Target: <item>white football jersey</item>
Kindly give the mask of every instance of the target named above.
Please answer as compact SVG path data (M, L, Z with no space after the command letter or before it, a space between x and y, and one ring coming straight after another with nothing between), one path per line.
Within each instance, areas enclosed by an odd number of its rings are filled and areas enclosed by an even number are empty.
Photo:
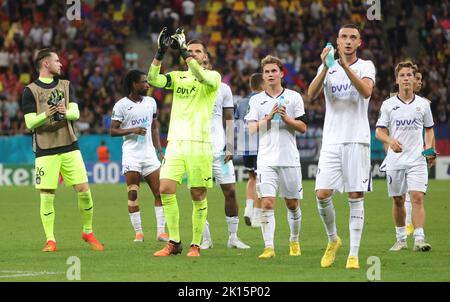
M295 130L287 126L281 119L279 122L272 120L270 129L267 131L262 131L259 128L259 146L257 158L257 166L300 166L300 157L296 142ZM257 121L262 119L269 114L274 106L278 101L278 96L284 96L286 111L288 116L295 119L304 115L305 113L303 100L301 96L298 92L288 89L283 89L282 93L276 97L271 97L264 91L251 97L249 104L249 112L245 117L245 121Z
M234 105L232 93L231 89L228 85L224 83L220 83L218 92L213 110L212 126L212 130L213 150L215 154L218 154L224 149L226 140L225 135L225 131L223 125L223 109L227 108L234 109Z
M141 136L136 134L130 134L123 137L123 147L122 145L123 158L138 160L140 162L144 162L151 159L152 161L156 156L155 149L153 145L151 127L153 119L156 118L157 110L157 106L155 101L152 97L144 96L141 102L136 103L125 97L119 100L114 106L112 115L112 119L121 122L120 128L127 129L138 127L146 127L147 131L145 136Z
M328 70L323 85L326 104L326 109L323 133L323 144L360 143L370 144L370 130L368 118L368 105L370 98L364 98L353 85L338 60L335 60L335 64ZM376 72L372 61L359 59L349 66L359 78L370 78L375 83L375 76ZM319 74L323 68L323 64L318 69Z
M423 150L423 129L433 127L434 123L429 102L425 99L415 94L412 102L406 103L396 95L384 101L380 110L380 115L375 127L383 127L389 129L389 135L399 141L402 145L402 152L396 153L389 148L385 161L386 165L386 170L396 170L405 169L419 165L426 165L426 159L420 154Z

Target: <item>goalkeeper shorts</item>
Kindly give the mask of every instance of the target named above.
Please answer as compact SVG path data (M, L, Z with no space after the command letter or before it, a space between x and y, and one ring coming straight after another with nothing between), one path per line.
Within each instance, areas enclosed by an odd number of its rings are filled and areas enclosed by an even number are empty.
M165 157L161 166L160 179L171 179L181 184L184 173L187 175L187 179L188 187L203 187L210 188L213 186L212 171L212 165L213 157L212 144L208 142L188 141L169 141L166 150Z
M87 174L80 150L74 150L74 151L63 153L39 157L35 158L35 185L36 189L57 189L59 180L59 174L61 174L67 187L88 182Z

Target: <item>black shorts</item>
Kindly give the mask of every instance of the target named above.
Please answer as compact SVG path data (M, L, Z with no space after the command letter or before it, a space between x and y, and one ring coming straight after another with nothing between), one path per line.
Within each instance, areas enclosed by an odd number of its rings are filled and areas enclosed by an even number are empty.
M243 158L243 160L245 168L247 168L247 171L255 172L256 174L257 166L257 155L244 155Z

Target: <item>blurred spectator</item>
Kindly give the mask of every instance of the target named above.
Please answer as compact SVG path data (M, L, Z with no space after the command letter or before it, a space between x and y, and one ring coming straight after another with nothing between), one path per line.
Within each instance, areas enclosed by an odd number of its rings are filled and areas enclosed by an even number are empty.
M98 145L97 151L98 161L104 163L110 162L109 161L110 156L109 155L109 151L105 141L101 141L101 143L99 147Z

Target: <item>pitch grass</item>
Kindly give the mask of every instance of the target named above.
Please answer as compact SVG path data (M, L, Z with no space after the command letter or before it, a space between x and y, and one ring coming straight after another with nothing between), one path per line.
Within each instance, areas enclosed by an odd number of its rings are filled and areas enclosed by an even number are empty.
M143 185L140 201L146 241L142 244L133 243L133 232L127 212L127 197L125 185L91 185L95 205L94 228L97 237L105 246L105 252L93 252L81 239L81 219L78 212L76 198L72 188L58 188L55 206L56 214L55 230L59 251L55 253L41 252L45 239L39 216L39 195L33 187L0 187L0 281L66 281L66 271L71 266L65 263L69 256L78 256L81 262L81 281L289 281L367 281L368 257L377 255L381 262L381 281L450 281L450 235L448 226L450 189L449 182L430 180L426 203L427 218L426 235L433 248L429 253L412 252L412 238L408 238L408 250L395 253L387 251L395 241L394 228L391 216L391 202L387 197L385 181L375 181L375 192L367 195L365 203L365 223L362 244L360 251L360 270L346 270L345 265L349 247L348 220L348 206L344 195L334 196L338 228L343 244L333 267L325 269L320 268L320 262L327 240L323 226L318 214L313 193L314 181L304 181L304 199L302 206L301 247L302 255L298 257L289 257L287 211L282 200L278 199L276 207L276 257L264 262L256 257L264 250L261 230L250 228L244 224L243 213L245 202L245 183L237 183L237 193L240 205L239 237L253 248L246 250L228 249L226 245L228 236L224 213L224 204L220 189L216 187L209 192L209 219L214 246L212 250L202 251L202 257L193 259L185 256L191 239L191 218L192 208L188 192L184 186L178 189L181 223L181 236L184 249L182 255L160 258L153 257L152 253L163 247L164 243L155 241L155 218L150 190Z

